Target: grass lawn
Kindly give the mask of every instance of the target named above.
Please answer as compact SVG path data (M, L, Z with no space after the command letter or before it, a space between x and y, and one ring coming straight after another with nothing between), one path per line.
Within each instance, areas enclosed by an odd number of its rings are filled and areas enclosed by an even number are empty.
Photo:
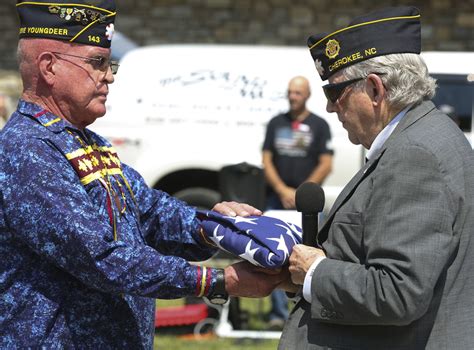
M239 350L243 349L250 350L273 350L277 348L278 340L245 339L233 338L219 338L210 333L206 334L200 339L195 338L192 334L192 328L166 328L158 328L155 333L154 345L154 349L163 350L225 350ZM258 299L240 298L240 307L242 311L248 313L248 325L246 328L252 330L264 330L266 326L265 316L268 312L270 308L270 298ZM184 299L176 300L157 300L157 310L161 307L183 305Z
M161 336L157 333L154 343L154 349L161 350L241 350L243 349L248 350L275 350L278 344L278 340L261 340L249 339L211 338L199 340L184 339L180 337L165 335L167 336Z

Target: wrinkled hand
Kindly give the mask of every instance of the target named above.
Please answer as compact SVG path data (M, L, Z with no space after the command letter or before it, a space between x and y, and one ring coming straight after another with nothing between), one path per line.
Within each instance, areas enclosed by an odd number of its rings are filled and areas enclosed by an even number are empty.
M280 200L282 204L285 209L294 209L296 206L295 201L295 197L296 189L291 187L285 187L279 194Z
M289 279L289 273L286 269L282 270L280 269L276 270L264 269L253 265L245 261L236 263L225 268L225 280L226 290L229 295L235 296L257 298L268 296L274 289L284 281Z
M224 215L231 216L243 216L258 215L262 215L262 211L259 210L250 205L244 203L240 203L233 201L230 202L225 201L218 203L211 209Z
M289 271L291 275L291 279L294 284L299 285L303 285L306 274L309 269L314 261L320 256L325 257L325 253L320 249L300 244L293 246L292 254L289 259L290 264Z

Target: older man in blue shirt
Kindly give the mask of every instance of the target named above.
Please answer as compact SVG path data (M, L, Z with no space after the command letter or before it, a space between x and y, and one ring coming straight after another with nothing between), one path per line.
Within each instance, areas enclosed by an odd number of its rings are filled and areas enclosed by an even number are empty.
M110 45L114 31L115 5L113 0L89 2L17 2L20 24L19 60L24 89L17 111L13 114L0 136L0 295L0 347L121 348L152 348L155 298L178 298L191 295L211 297L217 293L246 296L266 296L283 278L283 274L268 275L242 264L231 266L223 270L192 265L188 261L207 260L216 250L205 242L195 209L161 191L150 189L138 173L121 162L110 143L86 127L104 114L109 85L119 65L110 61ZM235 203L221 203L214 208L223 214L236 215L262 214L253 207Z

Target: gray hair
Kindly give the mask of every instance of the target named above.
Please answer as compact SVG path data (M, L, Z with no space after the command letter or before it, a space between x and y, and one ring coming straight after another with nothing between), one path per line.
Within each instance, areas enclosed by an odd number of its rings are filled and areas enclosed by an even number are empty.
M397 108L403 108L412 104L418 104L425 100L429 100L435 95L436 85L436 80L429 76L427 67L423 59L418 54L406 53L400 54L391 54L372 58L351 66L343 70L343 74L348 80L360 77L364 77L371 73L381 73L380 76L387 91L387 95L386 99L390 106Z

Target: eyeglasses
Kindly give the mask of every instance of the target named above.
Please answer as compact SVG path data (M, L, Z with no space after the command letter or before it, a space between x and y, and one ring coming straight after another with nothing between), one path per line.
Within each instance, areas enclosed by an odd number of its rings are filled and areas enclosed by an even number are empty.
M349 86L359 81L366 79L369 74L383 75L387 73L369 73L367 76L353 79L345 81L338 83L327 84L322 87L325 94L326 98L334 104L337 102L337 101L342 95L345 89Z
M353 84L361 80L365 79L365 77L359 77L361 78L357 78L345 81L338 83L327 84L322 87L326 98L334 104L341 96L346 88L352 84Z
M60 55L72 57L81 59L91 64L94 69L99 70L106 73L109 67L114 75L117 73L119 67L119 63L116 61L103 57L87 57L69 54L65 53L57 52L50 52L56 56Z

